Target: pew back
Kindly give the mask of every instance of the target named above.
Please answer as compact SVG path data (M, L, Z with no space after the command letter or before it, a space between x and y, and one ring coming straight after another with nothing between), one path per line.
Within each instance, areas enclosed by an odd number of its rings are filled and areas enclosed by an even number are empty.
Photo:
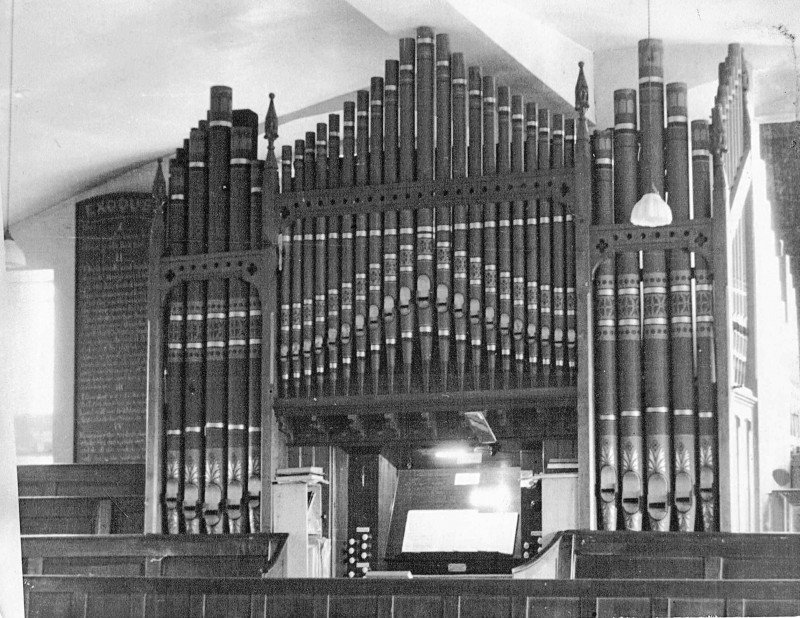
M285 558L283 550L287 534L275 533L271 534L241 534L200 536L190 535L81 535L59 536L22 536L23 573L41 575L65 575L178 577L285 577Z
M785 616L799 614L798 581L778 580L746 582L695 580L683 581L645 580L623 581L589 581L585 580L525 581L490 579L421 578L412 580L359 580L132 578L48 576L25 576L26 616L64 616L86 618L115 616L160 617L200 616L264 616L333 618L345 616L349 618L403 618L435 616L445 618L509 618L521 616L562 618L595 615L599 618L614 616L681 616L696 615L739 616Z
M19 497L34 496L96 496L100 497L121 496L144 496L145 484L145 473L144 464L53 464L49 465L22 465L17 467Z
M142 494L134 496L116 496L110 497L88 496L52 496L20 497L19 502L20 526L21 534L130 534L143 533L144 498Z

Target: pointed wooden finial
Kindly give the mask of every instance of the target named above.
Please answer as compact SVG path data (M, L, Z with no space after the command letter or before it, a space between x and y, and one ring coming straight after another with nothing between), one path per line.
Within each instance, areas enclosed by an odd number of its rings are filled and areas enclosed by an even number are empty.
M583 69L584 65L583 60L578 63L579 67L579 73L575 89L575 109L581 118L585 117L585 113L589 106L589 90Z
M266 161L267 167L277 169L277 161L274 154L274 142L278 136L278 119L274 104L274 93L269 93L270 102L264 125L264 137L268 142L268 151Z
M158 157L156 173L153 182L152 191L152 195L155 201L155 207L158 212L163 211L167 201L167 192L166 183L162 168L162 159Z

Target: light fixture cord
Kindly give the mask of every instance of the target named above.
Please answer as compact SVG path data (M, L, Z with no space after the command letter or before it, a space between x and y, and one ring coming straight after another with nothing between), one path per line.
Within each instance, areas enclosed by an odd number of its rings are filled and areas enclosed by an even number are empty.
M647 0L647 33L648 37L646 38L650 39L651 37L651 0Z
M12 143L12 113L13 97L14 75L13 71L14 67L13 56L14 58L14 42L15 0L11 0L10 30L9 75L8 125L8 143L6 184L4 209L5 213L4 220L4 235L9 229L11 182L11 161L12 155L11 151Z

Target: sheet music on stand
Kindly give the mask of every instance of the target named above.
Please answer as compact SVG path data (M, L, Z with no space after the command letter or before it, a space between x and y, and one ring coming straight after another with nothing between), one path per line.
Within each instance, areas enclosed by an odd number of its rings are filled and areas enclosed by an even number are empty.
M480 512L474 509L438 510L410 510L407 517L402 546L402 553L461 552L496 552L506 554L513 554L517 526L518 512Z

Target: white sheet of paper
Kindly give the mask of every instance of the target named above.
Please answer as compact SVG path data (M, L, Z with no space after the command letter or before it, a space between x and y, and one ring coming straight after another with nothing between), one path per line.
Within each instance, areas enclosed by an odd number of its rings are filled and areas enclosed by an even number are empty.
M410 510L407 515L406 524L401 551L405 553L436 552L497 552L507 554L513 554L516 533L518 513L512 512L497 512L482 513L475 510Z

